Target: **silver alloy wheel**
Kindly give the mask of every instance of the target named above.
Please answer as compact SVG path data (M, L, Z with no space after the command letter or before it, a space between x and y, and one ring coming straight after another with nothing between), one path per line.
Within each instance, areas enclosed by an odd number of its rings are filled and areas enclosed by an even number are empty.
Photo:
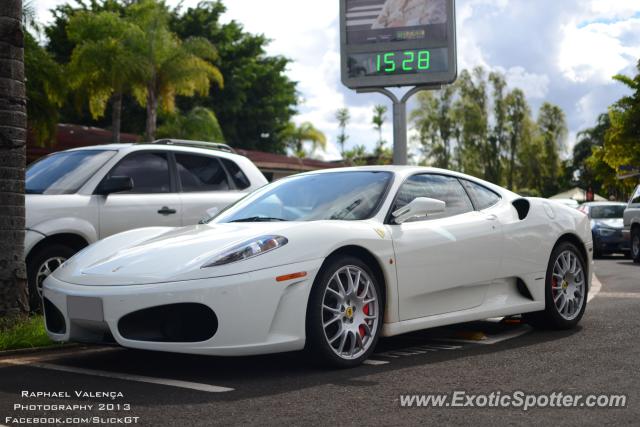
M554 264L552 276L552 293L556 309L560 315L566 320L570 321L575 319L581 311L585 301L586 287L586 280L582 265L576 254L568 249L558 255Z
M640 253L640 233L634 233L633 239L632 242L632 254L636 259Z
M322 319L325 338L335 354L344 359L349 360L357 359L369 349L374 340L374 335L377 330L380 316L379 300L375 286L366 271L357 266L349 265L341 268L334 273L326 285L322 301Z
M68 259L61 257L53 257L44 261L40 266L37 272L36 277L36 282L38 295L42 298L43 284L44 280L66 261Z

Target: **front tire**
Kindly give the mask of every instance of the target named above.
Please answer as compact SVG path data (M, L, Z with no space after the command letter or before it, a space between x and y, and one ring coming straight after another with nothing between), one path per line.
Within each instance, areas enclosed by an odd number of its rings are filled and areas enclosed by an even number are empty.
M63 263L74 255L77 251L68 246L60 244L51 244L38 249L29 258L27 265L27 275L29 291L29 297L30 311L34 313L40 313L42 310L42 288L44 280Z
M306 351L321 364L341 368L356 367L369 357L374 350L378 340L383 321L384 301L379 279L368 265L358 258L350 256L330 258L316 277L311 293L307 310L306 329L307 338Z
M640 228L637 227L632 230L631 235L631 257L635 263L640 263Z
M545 310L539 312L523 314L525 321L537 328L563 330L574 328L584 315L587 303L588 285L586 264L579 250L572 243L564 242L556 246L551 255L547 270L545 285Z

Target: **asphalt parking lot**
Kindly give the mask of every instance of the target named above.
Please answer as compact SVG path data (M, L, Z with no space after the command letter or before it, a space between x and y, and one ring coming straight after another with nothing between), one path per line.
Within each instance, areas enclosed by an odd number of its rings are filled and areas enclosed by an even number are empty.
M603 286L589 304L586 315L577 330L565 332L536 332L522 324L493 320L416 333L381 341L372 360L367 365L349 370L326 370L311 366L300 353L233 359L179 355L96 347L67 349L63 352L46 353L0 358L0 424L20 425L16 419L45 416L72 422L93 417L96 424L115 423L133 416L139 425L324 424L370 424L395 425L425 423L468 424L560 423L564 425L617 424L636 424L640 416L640 349L637 332L640 325L640 266L622 258L613 257L596 261L596 273ZM463 390L471 394L520 391L535 394L557 392L583 394L622 394L628 397L625 408L536 408L525 411L513 408L402 408L400 402L401 394L452 393ZM48 412L43 409L16 409L14 405L45 405L92 405L92 409L80 408ZM69 393L69 397L23 397L24 391L38 393ZM111 392L113 396L77 396L76 392Z

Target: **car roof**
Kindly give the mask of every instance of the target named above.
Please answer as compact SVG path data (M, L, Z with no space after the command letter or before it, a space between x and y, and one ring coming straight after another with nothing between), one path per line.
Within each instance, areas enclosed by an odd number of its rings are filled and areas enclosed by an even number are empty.
M150 143L123 143L117 144L105 144L74 148L66 151L100 150L110 150L130 152L151 150L156 151L166 151L192 153L207 155L214 155L220 157L231 159L244 158L246 157L238 154L215 149L191 146L177 145L170 145Z

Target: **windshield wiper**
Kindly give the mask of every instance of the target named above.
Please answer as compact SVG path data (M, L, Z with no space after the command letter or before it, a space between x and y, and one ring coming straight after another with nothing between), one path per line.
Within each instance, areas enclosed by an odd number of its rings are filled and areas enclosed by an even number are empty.
M362 199L357 199L352 203L348 206L330 216L330 218L328 219L334 220L338 220L343 219L356 208L362 203Z
M254 216L254 217L243 218L241 219L230 221L231 223L244 222L271 222L288 221L288 220L280 218L272 217Z

